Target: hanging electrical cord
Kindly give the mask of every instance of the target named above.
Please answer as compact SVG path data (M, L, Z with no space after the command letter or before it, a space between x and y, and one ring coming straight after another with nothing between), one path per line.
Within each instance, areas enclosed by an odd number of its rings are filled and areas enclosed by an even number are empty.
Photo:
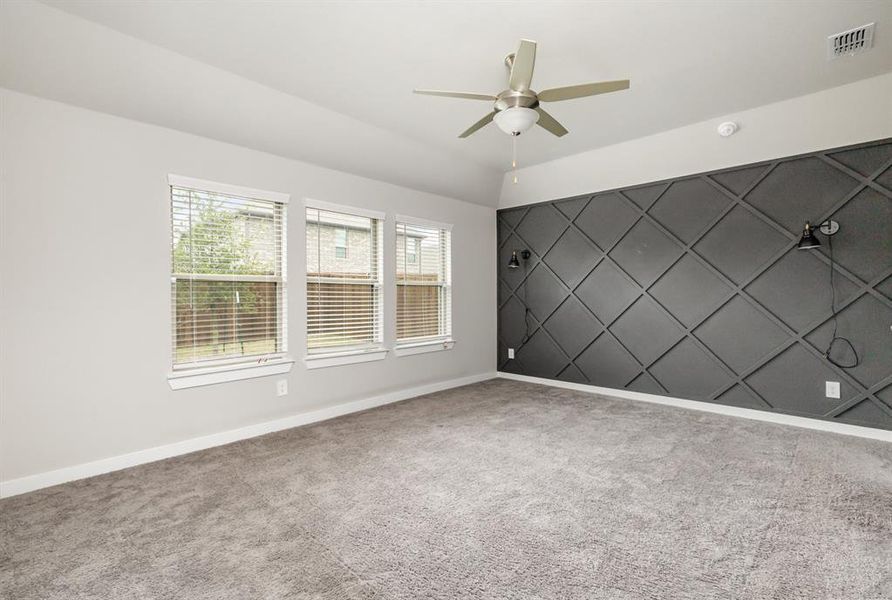
M831 308L831 318L833 322L833 330L831 339L824 353L825 358L834 365L841 368L848 369L856 367L860 364L860 358L852 343L849 339L838 335L838 314L836 308L836 296L834 278L834 264L832 236L828 236L828 244L830 268ZM848 346L854 359L850 364L844 364L837 361L831 356L831 352L838 341Z
M527 261L525 258L524 263L524 271L523 292L524 318L524 324L525 326L524 335L518 347L518 349L528 342L531 337L529 319L531 312L527 303Z
M518 346L518 349L528 342L531 336L529 329L529 320L530 310L525 306L524 320L525 326L525 332L523 337L521 341Z
M522 282L515 292L516 296L523 306L524 310L524 334L518 345L517 350L521 347L529 340L531 336L529 323L531 312L527 305L527 279L528 261L531 255L530 250L524 249L519 251L517 250L512 251L512 255L508 263L508 269L515 270L519 268L521 264L518 258L518 251L523 261L523 273Z

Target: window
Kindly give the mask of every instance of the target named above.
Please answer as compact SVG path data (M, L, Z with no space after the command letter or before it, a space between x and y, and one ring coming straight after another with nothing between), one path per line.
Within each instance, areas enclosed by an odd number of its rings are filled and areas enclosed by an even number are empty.
M346 228L339 228L335 230L335 254L336 258L344 259L347 258L347 244L348 234Z
M307 275L307 327L308 367L329 366L340 362L313 361L313 355L380 352L380 356L371 354L366 359L383 358L381 325L382 319L381 257L382 215L335 205L308 204L306 211ZM350 253L346 253L346 241L349 237Z
M425 222L407 217L398 217L396 225L397 338L398 346L405 347L413 346L438 345L437 349L451 346L451 226Z
M174 370L230 365L259 364L283 357L286 349L286 293L285 260L286 252L285 223L287 195L266 192L170 175L172 245L171 249L172 360Z

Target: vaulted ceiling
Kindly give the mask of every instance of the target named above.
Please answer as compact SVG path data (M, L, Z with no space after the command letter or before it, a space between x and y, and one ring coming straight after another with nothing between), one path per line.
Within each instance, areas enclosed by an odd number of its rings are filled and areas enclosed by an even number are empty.
M507 88L503 59L523 37L539 42L533 89L609 79L631 78L629 91L549 105L549 111L571 131L559 140L538 127L519 139L519 163L527 166L892 71L892 3L884 1L620 2L174 2L94 0L5 0L2 5L0 80L2 86L482 204L495 205L503 173L510 165L511 139L492 125L462 141L456 135L491 109L487 102L415 96L411 89L422 87L495 93ZM875 49L861 56L827 61L826 38L830 34L876 20Z

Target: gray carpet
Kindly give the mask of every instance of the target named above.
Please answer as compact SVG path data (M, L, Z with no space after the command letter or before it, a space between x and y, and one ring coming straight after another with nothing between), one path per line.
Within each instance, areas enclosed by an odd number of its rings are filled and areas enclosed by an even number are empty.
M329 421L3 500L0 586L11 599L147 598L222 599L283 598L363 599L476 598L699 599L892 598L892 444L619 400L505 380L492 380Z

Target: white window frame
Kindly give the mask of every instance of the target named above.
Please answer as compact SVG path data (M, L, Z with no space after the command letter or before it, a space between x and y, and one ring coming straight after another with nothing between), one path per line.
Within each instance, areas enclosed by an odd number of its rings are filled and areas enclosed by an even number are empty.
M281 276L274 279L281 285L281 305L278 310L283 317L280 324L282 351L259 357L231 357L218 360L202 361L201 365L174 365L173 352L170 359L171 369L168 375L168 383L173 390L286 373L290 371L294 362L287 352L288 335L287 314L287 223L283 220L282 239ZM290 194L257 189L173 174L169 174L166 198L169 210L171 210L171 187L177 187L253 199L264 200L289 205ZM170 306L171 321L168 328L173 333L173 315L176 307ZM219 276L223 281L238 280L239 276L225 276ZM173 231L171 226L168 250L172 247ZM171 271L170 277L172 283L176 274Z
M449 314L449 332L443 336L426 340L409 340L401 342L396 339L396 322L394 322L394 337L395 341L394 352L395 356L406 356L439 351L450 350L454 347L455 341L453 336L454 324L452 306L452 249L454 245L451 240L453 225L448 223L439 222L411 216L398 214L394 217L396 225L401 223L448 231L450 235L450 251L445 263L446 279L444 286L449 296L448 308ZM399 281L395 280L394 285L398 294Z
M380 222L381 234L377 256L377 288L380 300L376 317L378 321L380 339L374 344L358 346L339 347L310 351L307 340L308 309L306 301L304 305L303 324L305 336L305 349L304 363L307 369L315 369L382 360L386 357L388 350L384 344L384 296L383 292L384 260L384 231L386 224L386 213L358 207L306 198L303 203L304 209L302 215L304 230L304 242L306 238L306 209L315 209L374 219ZM309 278L304 260L302 266L302 288L306 294Z

